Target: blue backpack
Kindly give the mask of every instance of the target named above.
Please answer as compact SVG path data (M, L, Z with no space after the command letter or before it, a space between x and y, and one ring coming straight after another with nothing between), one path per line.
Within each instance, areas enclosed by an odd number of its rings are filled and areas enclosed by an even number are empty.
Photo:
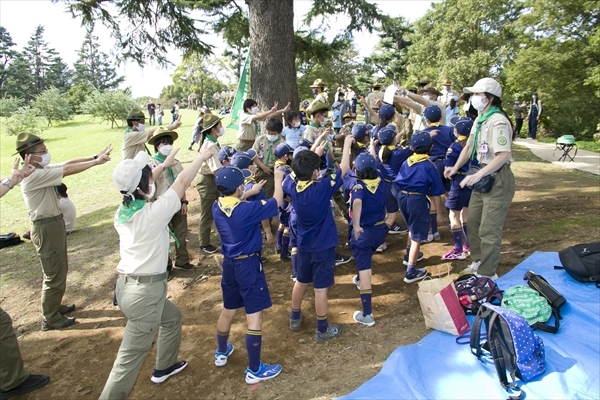
M515 385L516 377L526 382L545 372L545 350L542 339L533 332L525 318L509 310L485 302L480 307L472 327L470 341L471 351L481 362L483 356L492 356L501 385L511 395L510 398L521 398L524 393ZM481 344L481 324L485 320L487 336L487 341ZM507 370L513 383L507 381Z

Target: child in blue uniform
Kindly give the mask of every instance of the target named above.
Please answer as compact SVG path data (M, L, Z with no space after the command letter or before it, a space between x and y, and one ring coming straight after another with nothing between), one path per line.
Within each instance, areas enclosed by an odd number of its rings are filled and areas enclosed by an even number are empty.
M240 198L244 192L244 179L251 174L249 170L241 170L232 166L225 166L218 170L216 177L216 185L222 196L212 206L214 221L222 241L221 250L224 257L221 286L223 295L223 309L217 323L217 350L215 354L215 365L220 367L225 365L229 356L233 353L234 347L228 340L230 329L237 309L243 307L246 313L247 329L245 340L248 354L248 367L245 371L245 380L248 385L276 377L282 370L281 364L268 365L262 362L260 357L262 340L261 331L263 310L269 308L272 304L260 256L262 241L259 222L276 216L283 200L282 183L283 173L275 170L275 189L273 198L260 201L242 201Z
M335 248L338 244L338 235L333 215L330 206L330 200L334 193L341 187L343 178L349 168L349 150L354 137L346 136L341 168L334 173L319 179L320 154L316 154L310 151L301 151L294 156L291 166L295 176L289 175L284 182L284 192L290 195L292 204L297 215L297 243L298 251L297 280L293 287L290 323L291 330L296 331L300 329L302 316L301 309L302 300L309 283L313 283L315 295L315 306L317 317L317 328L314 339L319 343L339 336L344 330L343 325L329 324L327 317L328 306L327 301L327 290L334 282ZM323 145L316 150L322 153Z
M443 256L444 259L451 260L462 260L466 258L470 251L468 243L467 228L467 222L468 206L471 194L471 189L467 187L462 188L460 185L466 174L470 165L467 161L451 179L451 185L445 205L450 211L449 215L454 246L452 250ZM455 122L454 128L458 138L449 148L444 164L445 168L450 168L454 166L458 158L466 143L473 125L473 121L469 117L464 117ZM465 243L463 246L463 234L465 238Z
M352 129L352 135L355 139L350 151L351 156L350 160L351 164L355 158L360 154L364 153L368 153L368 150L370 139L369 133L370 131L367 125L362 123L357 123Z
M424 268L416 269L417 262L423 258L423 254L419 251L421 241L427 238L430 222L429 212L430 204L427 195L433 202L438 210L441 206L440 197L445 191L444 187L436 167L431 161L428 154L432 145L432 139L428 132L415 132L411 138L411 148L415 154L409 157L402 166L394 182L398 195L398 202L400 211L409 229L409 236L403 264L407 265L407 271L404 279L405 283L412 283L422 279L426 276L427 272ZM437 223L444 223L439 213Z
M360 291L361 302L363 307L362 311L357 311L352 315L355 321L366 326L373 326L375 322L372 312L371 299L372 301L371 270L372 256L376 250L383 242L389 226L385 224L385 215L386 189L381 176L377 169L377 161L372 155L364 153L358 156L354 163L354 169L357 179L351 193L350 205L352 212L350 247L358 270L358 276L353 279Z
M450 181L444 177L444 160L448 149L456 139L452 127L441 125L442 111L437 105L430 105L424 111L424 115L428 125L423 131L429 133L432 138L432 148L429 154L430 159L435 165L446 192L450 189ZM430 211L430 229L431 233L425 241L428 242L441 239L438 229L437 220L437 213L441 211L432 204Z
M289 252L290 237L289 226L289 219L290 211L288 202L285 200L279 210L279 224L276 241L276 253L280 254L280 260L285 261L289 261L291 258ZM284 180L291 172L290 166L294 150L286 143L281 143L275 148L274 153L277 158L275 162L275 169L281 169L284 175Z
M233 147L229 146L224 146L219 150L218 157L221 164L222 165L226 165L230 164L230 160L232 156L236 153L236 151Z

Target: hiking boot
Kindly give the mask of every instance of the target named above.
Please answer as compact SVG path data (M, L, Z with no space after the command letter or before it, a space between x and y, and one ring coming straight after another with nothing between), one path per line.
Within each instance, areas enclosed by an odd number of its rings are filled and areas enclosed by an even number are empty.
M67 305L61 305L59 309L59 313L62 315L64 315L72 312L75 311L76 307L75 304L71 304Z
M394 223L392 227L389 228L388 233L393 235L396 234L406 233L409 230L406 228L402 227L395 223Z
M299 319L294 319L290 318L289 323L290 321L290 329L293 331L297 331L301 329L302 313L301 313Z
M261 360L259 367L257 371L253 371L248 368L245 371L245 380L247 384L255 384L267 380L271 379L277 376L281 373L282 369L281 365L277 364L270 365L268 364L263 364Z
M415 268L411 273L406 273L404 280L405 283L411 283L416 282L425 278L427 274L427 273L426 269L422 268L418 269Z
M168 368L163 370L154 370L152 374L151 381L155 383L161 383L167 380L169 377L178 373L185 369L187 365L187 361L179 361L175 363L175 364Z
M219 352L218 349L215 353L215 364L217 367L221 367L226 365L228 358L234 351L234 347L231 343L227 343L227 350L224 352Z
M51 325L44 321L42 321L41 326L42 331L57 330L63 329L68 327L74 324L76 320L75 318L71 317L64 317L64 320L55 325Z
M336 253L335 267L336 266L343 264L345 264L351 261L352 257L350 256L344 256L338 253Z
M208 254L212 254L216 252L218 249L214 246L210 244L206 246L201 246L200 249L203 252Z
M409 260L408 255L409 254L405 254L403 261L404 266L405 265L408 265ZM424 254L421 252L419 252L418 255L417 262L422 260L424 258Z
M385 242L381 244L375 251L379 253L380 253L387 249L387 245Z
M355 285L356 285L357 289L361 290L360 289L360 283L359 276L357 275L355 276L354 276L352 280Z
M187 263L180 265L175 265L175 268L180 269L189 270L194 268L194 265L188 262Z
M353 319L357 322L368 327L375 325L375 321L373 315L371 314L365 316L362 311L355 311L353 315Z
M45 386L49 381L49 376L45 375L38 375L30 374L21 384L11 390L5 391L0 390L0 400L10 399L10 398L31 392L39 389Z
M340 324L328 324L326 332L322 333L317 329L315 336L315 340L317 343L321 343L339 336L344 332L344 325Z
M448 260L462 260L466 259L466 255L464 251L460 251L455 248L454 247L451 251L443 255L443 259Z

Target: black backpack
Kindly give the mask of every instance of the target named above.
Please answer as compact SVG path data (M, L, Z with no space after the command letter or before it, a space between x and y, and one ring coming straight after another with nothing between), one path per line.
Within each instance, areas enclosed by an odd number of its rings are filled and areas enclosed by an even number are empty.
M175 114L176 110L174 105L171 109L171 114Z
M19 235L13 232L8 234L0 235L0 248L3 248L20 244L23 242Z
M555 266L555 269L565 269L568 274L578 281L583 283L594 282L600 289L600 242L594 243L580 244L567 248L559 252L559 256L562 266Z

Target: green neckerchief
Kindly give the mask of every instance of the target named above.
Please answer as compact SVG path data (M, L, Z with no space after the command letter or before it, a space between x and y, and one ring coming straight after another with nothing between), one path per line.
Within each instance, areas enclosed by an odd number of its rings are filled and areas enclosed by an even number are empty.
M216 143L217 148L220 149L220 145L216 138L215 138L210 134L206 134L205 139L211 142Z
M281 136L277 136L279 137L274 141L271 142L271 141L267 139L268 144L266 157L265 158L265 165L269 166L269 163L272 155L273 147L273 146L281 140Z
M309 126L311 126L318 129L319 127L320 129L320 125L316 125L311 119L311 122L309 122Z
M152 157L152 154L146 145L145 143L144 146L144 147L149 156ZM133 131L134 130L130 127L127 127L125 131L125 135L126 134Z
M482 124L488 120L491 116L498 113L503 113L497 106L492 106L485 112L478 117L477 122L473 143L471 148L469 157L471 160L474 159L477 153L477 146L479 138L480 131Z
M147 200L140 199L136 199L128 205L123 205L119 208L118 212L117 221L120 224L129 222L134 215L138 212L141 211L147 202ZM180 247L180 243L172 231L168 228L169 235L174 239L176 247L178 248Z
M152 157L161 163L165 161L166 157L160 153L158 152ZM172 184L175 180L175 178L174 173L171 167L168 167L167 169L169 173L171 180Z

